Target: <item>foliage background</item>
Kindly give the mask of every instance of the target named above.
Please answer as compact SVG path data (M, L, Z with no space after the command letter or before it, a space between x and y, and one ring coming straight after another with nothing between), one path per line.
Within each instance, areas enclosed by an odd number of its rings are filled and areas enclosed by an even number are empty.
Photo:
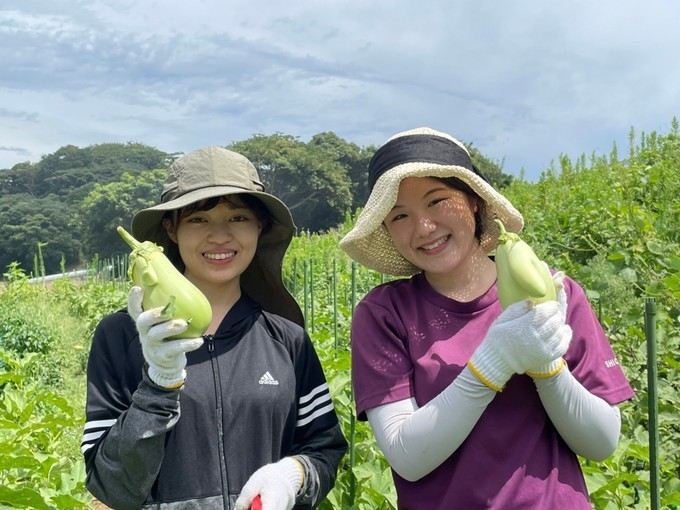
M582 462L595 509L649 508L651 503L645 303L652 296L656 303L661 508L680 506L680 388L678 352L680 345L680 235L677 228L680 218L680 135L677 120L668 134L632 135L624 156L614 146L610 154L583 156L574 162L562 157L533 184L521 178L507 182L503 192L526 216L523 237L549 265L563 269L585 288L636 393L635 400L622 404L622 437L615 455L600 463ZM83 469L79 447L84 415L84 369L91 333L100 317L125 304L126 282L93 278L81 285L65 279L50 285L30 285L21 265L9 264L5 273L0 301L0 505L16 508L72 508L92 504L82 484ZM345 433L351 442L350 452L342 462L337 485L321 508L391 509L397 507L390 472L366 424L355 421L349 370L349 324L354 303L385 277L354 265L336 246L353 221L347 213L341 225L322 233L305 233L295 238L285 262L286 281L304 308L308 327L324 365ZM109 182L110 186L134 189L134 180ZM46 257L54 245L43 247Z
M169 154L138 143L93 145L82 149L72 145L66 146L34 163L22 163L0 172L0 268L17 261L27 272L37 273L33 265L40 244L47 247L41 261L48 274L60 271L62 264L66 269L80 268L95 257L104 258L123 252L126 248L114 229L119 225L129 226L134 212L157 203L160 197L167 166L182 154ZM270 136L260 135L226 146L247 156L254 163L267 190L282 198L289 206L299 230L307 232L324 232L342 223L345 213L354 210L366 200L366 167L377 147L360 147L329 132L316 134L307 144L292 136L278 133ZM512 181L512 177L503 173L500 166L470 146L471 155L492 182L502 186Z

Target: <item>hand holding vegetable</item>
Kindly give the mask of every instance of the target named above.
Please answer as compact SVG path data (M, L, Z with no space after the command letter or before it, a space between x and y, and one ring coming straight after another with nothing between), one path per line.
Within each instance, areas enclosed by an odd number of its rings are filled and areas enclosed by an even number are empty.
M528 366L525 372L528 375L535 378L542 378L549 377L558 373L564 367L564 360L560 357L547 364L532 366ZM559 313L566 323L567 311L567 296L565 291L563 282L565 274L560 271L551 276L552 278L556 292L556 297L559 308ZM564 350L566 352L571 337L570 335Z
M481 345L476 349L468 363L472 371L488 386L496 391L500 391L514 373L522 374L535 368L540 370L544 367L552 367L553 373L559 372L564 363L561 358L566 352L571 341L572 329L565 323L566 313L566 297L561 301L550 301L535 305L529 299L509 305L493 323Z
M291 510L295 504L296 496L303 483L303 469L300 462L290 457L285 457L278 462L265 465L253 473L243 488L240 495L235 504L235 510L249 510L252 503L259 494L262 510Z
M146 311L142 310L143 292L142 287L134 286L130 291L128 298L128 311L136 324L144 357L149 366L148 373L152 381L158 385L167 388L176 388L182 385L186 377L185 369L187 361L185 353L198 349L204 343L202 338L179 339L171 341L165 341L170 337L176 337L186 331L187 327L186 321L182 319L173 319L164 314L164 307L159 307Z

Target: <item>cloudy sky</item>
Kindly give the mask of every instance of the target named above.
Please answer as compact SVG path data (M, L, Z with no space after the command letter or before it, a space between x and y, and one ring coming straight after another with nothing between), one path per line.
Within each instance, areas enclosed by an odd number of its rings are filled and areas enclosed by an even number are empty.
M0 170L25 161L35 162L65 145L85 146L110 142L138 142L169 152L186 152L208 144L224 145L259 134L285 133L307 141L316 133L330 131L357 145L380 145L393 133L425 125L447 132L503 163L503 171L533 180L563 153L575 158L584 153L609 154L614 141L625 154L630 131L668 133L674 115L680 117L680 1L580 0L560 1L416 0L266 0L2 0L0 7Z

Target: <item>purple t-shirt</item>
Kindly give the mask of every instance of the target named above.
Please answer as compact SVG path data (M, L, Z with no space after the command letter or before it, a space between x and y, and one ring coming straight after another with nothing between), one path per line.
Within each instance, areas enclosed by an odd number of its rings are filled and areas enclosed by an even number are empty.
M532 379L525 375L513 375L503 392L496 395L464 442L443 464L422 479L410 483L393 472L400 509L449 510L459 508L468 510L485 509L520 510L535 509L568 510L591 509L587 490L577 457L563 441L551 423L541 403ZM352 376L358 416L362 420L366 420L366 410L380 405L413 397L419 406L423 406L441 392L458 376L500 312L496 284L475 301L462 303L448 298L433 290L422 273L411 278L384 284L370 291L355 309L352 325ZM565 287L568 298L567 322L573 329L573 338L565 358L572 374L591 392L613 405L632 398L634 394L581 287L566 277Z

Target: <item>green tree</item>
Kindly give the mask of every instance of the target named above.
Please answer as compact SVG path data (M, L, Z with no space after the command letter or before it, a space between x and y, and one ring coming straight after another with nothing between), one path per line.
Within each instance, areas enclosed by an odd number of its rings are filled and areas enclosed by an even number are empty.
M12 262L18 262L27 272L33 270L34 260L38 253L38 243L42 244L42 255L46 273L54 273L60 271L62 258L67 267L76 265L80 259L80 241L73 237L70 223L73 215L57 198L51 195L43 198L37 198L30 195L8 195L0 197L0 267L5 268Z
M310 146L315 146L324 151L326 155L344 167L351 182L352 201L351 212L364 205L368 197L368 184L367 171L370 160L378 148L372 145L361 147L343 139L332 132L324 132L313 136L309 143Z
M0 192L5 193L28 193L38 197L42 197L53 194L69 198L78 189L85 188L88 193L89 188L96 183L105 184L119 180L121 175L126 172L136 175L144 171L155 168L165 168L174 156L145 145L136 143L119 144L115 143L106 143L82 148L72 145L63 146L54 153L42 157L40 162L33 164L23 163L16 165L10 170L0 173ZM82 199L83 194L75 194L77 200Z
M97 255L101 258L106 258L126 251L126 246L115 229L120 225L128 230L133 214L139 210L156 204L160 197L163 183L166 173L164 169L149 170L139 175L123 174L120 181L102 185L97 184L91 192L85 197L79 214L78 227L81 233L83 242L83 253L86 258L90 259Z
M8 170L0 170L0 196L11 194L33 194L34 190L35 174L35 167L28 163L21 163Z
M0 170L0 263L3 267L12 262L19 262L26 271L32 270L38 243L49 243L42 249L46 272L60 272L62 256L69 267L101 251L102 256L123 250L114 228L118 221L128 225L134 210L155 202L159 195L158 176L152 177L151 184L147 183L147 175L150 170L166 167L176 156L138 143L116 144L108 143L81 148L71 145L63 146L53 154L45 156L37 164L21 163L8 170ZM109 184L113 185L111 190L100 188ZM86 199L92 191L94 195L86 204Z
M471 144L465 144L475 165L480 171L492 184L497 189L501 189L510 185L513 180L513 176L503 173L502 168L504 162L497 162L481 153L478 149Z
M315 144L307 144L290 135L275 134L270 136L256 135L249 139L231 144L229 148L246 156L256 167L268 191L280 198L290 208L298 228L316 232L335 227L342 221L345 213L351 206L351 184L346 171L342 164L329 157L327 151Z

